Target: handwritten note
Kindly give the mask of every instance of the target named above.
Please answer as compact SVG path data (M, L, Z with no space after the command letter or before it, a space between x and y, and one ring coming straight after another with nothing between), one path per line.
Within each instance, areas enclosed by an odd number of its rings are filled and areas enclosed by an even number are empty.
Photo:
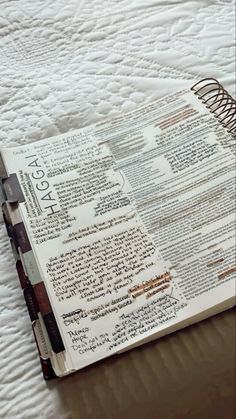
M73 248L70 252L66 252L54 257L50 257L47 266L47 271L54 290L55 295L59 301L71 298L76 295L81 299L86 299L87 302L93 301L109 295L113 295L117 293L122 289L132 284L135 277L143 271L151 268L154 264L152 257L155 253L155 247L147 234L139 227L133 227L126 230L107 236L102 240L99 239L90 244L81 247Z
M129 311L125 313L120 314L117 321L113 324L108 332L100 334L95 332L91 333L91 328L82 327L83 321L90 314L88 313L80 318L81 326L79 327L75 327L67 332L70 340L72 350L79 353L81 355L87 353L93 353L99 348L103 347L105 352L112 352L114 349L119 348L131 340L146 334L157 328L157 327L172 321L176 318L178 311L185 307L187 305L183 301L174 294L173 289L167 294L161 295L157 298L133 310L129 306ZM121 309L117 310L118 314L121 313ZM98 320L99 316L94 319Z

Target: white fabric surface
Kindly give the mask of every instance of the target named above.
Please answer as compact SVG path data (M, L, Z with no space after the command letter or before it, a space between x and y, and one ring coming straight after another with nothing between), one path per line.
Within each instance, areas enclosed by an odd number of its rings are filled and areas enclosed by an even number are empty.
M2 0L0 4L0 145L12 146L34 141L84 126L103 118L108 118L130 110L180 88L190 86L195 80L210 76L217 78L233 93L234 63L234 3L229 0L170 1L150 0ZM74 399L79 395L75 392L67 391L66 402L59 390L60 385L58 381L48 385L43 380L28 316L16 274L5 228L0 217L0 419L57 418L61 419L80 418L79 411L73 411ZM76 375L72 375L63 385L72 388Z

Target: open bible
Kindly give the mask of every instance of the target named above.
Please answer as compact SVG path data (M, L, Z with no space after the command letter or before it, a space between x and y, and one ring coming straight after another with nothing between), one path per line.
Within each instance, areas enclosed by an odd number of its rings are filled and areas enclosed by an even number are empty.
M45 378L66 375L101 359L164 335L231 307L235 302L235 166L236 102L215 79L205 79L186 91L177 92L122 116L52 138L16 147L1 149L0 168L1 183L0 196L4 220L10 240L23 293L29 312Z

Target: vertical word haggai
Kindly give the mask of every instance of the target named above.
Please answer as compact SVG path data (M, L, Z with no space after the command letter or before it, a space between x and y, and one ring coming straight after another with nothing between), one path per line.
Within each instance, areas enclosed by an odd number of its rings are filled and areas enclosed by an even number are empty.
M52 215L59 212L60 208L55 192L49 182L47 178L43 163L40 162L40 158L35 154L35 155L26 156L27 164L28 168L31 169L30 177L36 193L39 200L40 205L43 210L46 211L47 215Z

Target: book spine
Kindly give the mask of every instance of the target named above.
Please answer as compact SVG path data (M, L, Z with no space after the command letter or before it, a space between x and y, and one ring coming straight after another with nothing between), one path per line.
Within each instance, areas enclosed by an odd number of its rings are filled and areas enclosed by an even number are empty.
M7 174L3 159L0 152L0 201L3 217L11 245L16 264L16 268L30 318L34 335L39 353L41 365L44 377L47 380L55 376L50 359L50 349L57 354L65 350L52 308L47 293L44 283L41 279L37 265L24 224L21 217L18 207L20 203L24 202L24 197L16 174ZM49 348L47 342L51 343ZM44 337L46 332L47 338Z
M218 120L223 127L236 139L236 101L223 87L216 79L210 78L205 78L194 85L191 89L194 93L202 102L206 107Z

